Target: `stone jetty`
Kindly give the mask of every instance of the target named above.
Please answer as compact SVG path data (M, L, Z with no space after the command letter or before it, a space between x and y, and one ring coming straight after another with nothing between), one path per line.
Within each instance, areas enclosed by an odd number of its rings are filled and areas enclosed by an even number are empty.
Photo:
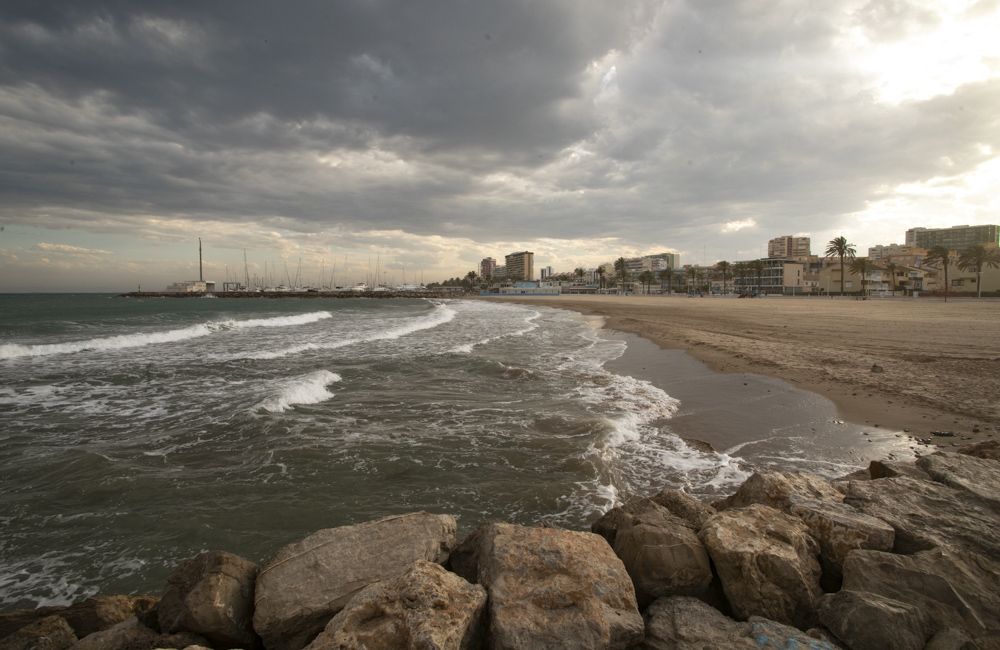
M262 566L224 551L209 551L179 564L158 596L98 596L67 607L46 607L0 614L0 650L67 650L241 649L246 650L423 649L643 648L649 650L700 650L704 648L900 650L1000 649L1000 445L992 442L924 456L911 463L881 462L832 482L804 473L763 471L749 478L734 494L709 505L675 489L629 500L593 522L591 532L490 522L457 540L455 519L447 514L411 513L316 532L279 550Z

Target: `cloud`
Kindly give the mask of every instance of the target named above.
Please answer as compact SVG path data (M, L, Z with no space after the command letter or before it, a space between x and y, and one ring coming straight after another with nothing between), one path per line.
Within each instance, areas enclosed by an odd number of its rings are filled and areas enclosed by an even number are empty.
M83 255L87 256L100 255L109 255L113 254L109 251L97 249L93 249L70 245L44 242L41 242L35 245L35 249L48 253L58 253L72 255Z
M119 233L144 241L198 237L214 227L282 256L311 238L350 251L362 233L399 233L396 255L424 260L421 247L436 238L499 256L509 242L541 249L545 242L571 242L597 255L586 242L605 243L607 258L657 242L676 251L733 258L778 234L807 231L819 240L856 227L851 239L903 237L881 226L867 233L857 215L895 200L896 225L923 225L925 202L914 191L945 177L961 184L1000 152L1000 66L992 26L1000 24L998 3L903 2L771 0L762 3L629 0L613 4L570 0L420 4L374 1L313 4L280 13L264 2L172 3L92 6L86 3L7 4L0 14L0 223L84 233ZM996 221L983 187L971 184L979 199L963 195L964 223ZM554 246L553 260L574 259L567 246ZM466 265L469 254L447 258Z

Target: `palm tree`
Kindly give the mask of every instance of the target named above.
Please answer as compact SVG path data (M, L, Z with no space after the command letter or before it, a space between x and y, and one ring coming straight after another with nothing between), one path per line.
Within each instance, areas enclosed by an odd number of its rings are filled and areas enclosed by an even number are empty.
M944 294L945 300L947 303L949 286L948 273L948 268L952 260L949 249L944 246L935 246L930 249L924 258L924 263L932 267L942 269L944 273Z
M599 265L596 270L596 274L598 275L599 281L599 289L604 289L604 277L606 270L604 265Z
M622 293L625 293L625 285L628 279L628 275L625 257L619 257L614 263L614 267L619 277L622 289Z
M692 289L692 286L696 284L698 274L697 269L693 266L690 265L686 267L687 286L689 293Z
M756 291L758 294L762 293L761 285L762 283L762 276L765 269L765 262L761 259L757 259L749 262L749 270L751 270L756 280Z
M672 279L673 269L666 269L662 270L657 274L661 282L661 288L664 281L666 281L668 294L672 292Z
M849 243L845 236L840 236L833 239L829 242L825 251L826 258L839 257L840 264L841 278L840 295L844 296L845 280L844 257L854 258L856 254L856 249L854 245Z
M729 262L724 260L717 262L715 267L720 273L722 277L723 283L723 294L725 295L727 292L727 278L731 270L731 266Z
M464 279L465 282L470 288L475 285L478 277L476 272L474 271L469 271L466 275Z
M988 249L980 243L971 247L963 251L960 255L958 261L958 268L964 271L975 270L977 277L977 298L981 298L981 275L983 267L992 268L996 268L1000 267L1000 249L994 248Z
M866 295L866 289L867 277L875 268L874 264L867 258L862 257L853 259L850 264L850 269L853 273L861 276L861 291L862 295Z
M894 262L890 261L886 263L882 267L890 276L891 288L893 296L895 296L896 288L896 275L899 270L899 266Z

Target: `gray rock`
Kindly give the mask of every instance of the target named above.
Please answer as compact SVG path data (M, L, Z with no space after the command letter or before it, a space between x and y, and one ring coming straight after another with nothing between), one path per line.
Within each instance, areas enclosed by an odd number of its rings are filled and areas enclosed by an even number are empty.
M712 506L699 500L680 490L672 489L664 489L649 499L655 503L667 509L670 513L686 522L688 526L697 531L701 529L704 524L717 511Z
M72 650L153 650L161 648L177 649L195 645L207 645L207 640L189 633L182 633L170 635L162 635L144 626L135 618L131 618L106 630L94 633L82 639L72 646Z
M258 643L252 626L254 589L258 566L248 560L227 552L213 551L203 553L177 567L167 580L167 586L157 608L160 630L167 633L186 631L198 634L219 648L251 647Z
M68 623L77 637L82 638L95 632L107 629L133 616L143 615L153 608L157 599L149 596L109 595L111 596L95 596L69 606L43 607L0 614L0 638L6 637L25 625L51 615L58 615Z
M398 576L417 560L444 562L455 542L456 523L454 517L420 512L394 516L355 525L321 530L300 541L282 548L258 573L255 595L254 627L268 650L298 650L308 644L357 592L373 582Z
M973 638L1000 632L1000 563L996 559L962 551L938 548L909 555L902 555L873 551L855 551L849 555L844 565L844 590L867 592L912 606L924 614L929 622L928 634L950 628L963 629Z
M795 628L759 617L751 617L750 622L738 622L728 618L710 606L695 598L676 596L657 599L646 611L646 638L640 647L646 650L694 650L717 649L750 650L799 648L803 650L833 650L839 647L825 640L813 638Z
M868 592L845 590L824 596L819 611L820 621L835 635L853 650L922 650L929 635L930 624L925 614L917 606Z
M735 494L714 504L720 510L744 507L754 504L765 505L778 510L786 511L794 498L836 501L843 501L843 494L821 477L812 474L795 472L762 471L754 474L742 484Z
M802 521L765 505L752 505L745 508L723 511L709 519L700 533L700 538L707 548L734 613L739 619L757 615L806 629L815 622L815 608L820 594L820 566L817 558L819 547Z
M478 646L483 632L480 624L487 597L484 587L471 584L437 564L419 560L399 577L370 585L354 596L350 601L327 625L322 633L308 646L307 650L338 650L342 648L365 648L369 650L392 650L398 648L410 648L424 650L465 650Z
M837 579L841 576L843 563L850 551L858 549L892 550L894 541L894 529L883 521L862 513L845 504L836 501L811 499L794 499L787 511L806 524L812 537L819 543L821 561L825 572Z
M963 446L957 450L959 453L990 460L1000 461L1000 441L996 440L990 440Z
M622 563L605 540L595 534L550 528L538 528L496 523L488 526L480 536L478 582L487 588L491 645L495 650L541 648L627 648L642 640L643 623L637 607L632 583Z
M979 499L1000 512L1000 462L957 453L938 452L920 458L915 462L923 470L935 481L967 493Z
M939 546L963 549L988 556L1000 549L1000 520L987 503L961 490L940 483L900 477L868 481L852 481L845 485L845 502L858 510L888 523L895 531L894 551L898 553L911 553Z
M922 480L930 480L929 475L921 469L913 462L908 462L884 460L870 461L868 472L871 479L892 478L900 476L906 476Z
M615 553L622 561L634 585L639 606L645 606L659 596L675 595L703 596L710 585L713 576L707 551L694 530L688 527L682 519L674 516L661 506L651 503L652 507L636 515L625 515L626 519L615 535L613 546Z
M955 628L948 628L938 632L930 639L925 647L925 650L977 650L980 646L973 641L963 630Z
M25 625L13 633L0 640L0 650L68 650L78 639L69 625L62 617L51 615Z
M597 520L591 524L591 532L600 535L606 539L609 544L613 546L619 529L630 524L635 516L648 511L663 511L663 508L649 498L638 497L630 499L620 506L615 506Z

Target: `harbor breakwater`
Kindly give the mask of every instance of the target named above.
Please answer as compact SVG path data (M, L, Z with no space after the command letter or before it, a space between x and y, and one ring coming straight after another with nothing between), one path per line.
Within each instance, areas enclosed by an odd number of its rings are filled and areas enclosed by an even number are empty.
M170 575L160 597L98 596L69 607L16 611L0 616L0 648L92 649L229 648L280 650L351 648L853 648L997 648L1000 638L1000 444L990 441L951 452L935 452L911 462L874 461L865 469L831 481L806 473L774 471L756 472L730 496L707 503L674 488L623 503L592 523L590 532L496 522L484 524L459 541L454 516L415 512L319 531L280 549L262 566L227 552L210 551L184 562Z

